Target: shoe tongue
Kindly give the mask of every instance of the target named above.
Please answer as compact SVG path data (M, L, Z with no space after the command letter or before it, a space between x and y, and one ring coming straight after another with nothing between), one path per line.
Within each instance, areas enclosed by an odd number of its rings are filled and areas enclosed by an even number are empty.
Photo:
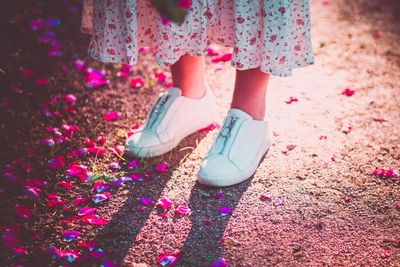
M229 115L233 116L238 117L242 119L248 120L252 120L253 119L250 115L243 111L239 109L231 108L228 112L228 117Z
M168 89L167 93L170 95L176 96L180 96L182 95L182 91L177 87L172 87Z

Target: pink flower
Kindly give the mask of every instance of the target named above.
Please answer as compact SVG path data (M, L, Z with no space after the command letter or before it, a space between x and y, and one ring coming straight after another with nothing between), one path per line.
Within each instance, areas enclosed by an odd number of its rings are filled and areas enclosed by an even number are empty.
M342 95L351 96L355 93L355 90L350 89L350 87L346 87L342 92Z
M68 94L64 96L65 100L70 103L74 103L76 102L76 98L75 96L71 94Z
M61 181L57 183L59 186L65 189L71 189L73 187L71 182L67 181Z
M155 80L156 78L157 83L161 84L164 83L167 77L166 73L164 72L155 72L154 74Z
M288 104L291 104L293 102L298 102L298 99L295 97L290 96L288 100L284 101Z
M202 133L207 132L212 131L212 130L220 128L220 125L214 122L215 123L212 123L208 126L197 131Z
M87 215L82 217L81 220L84 222L89 223L93 225L101 226L106 224L108 221L107 219L101 218L96 215L90 214L92 215Z
M35 84L38 85L47 85L49 82L47 78L38 78L35 80Z
M82 204L87 201L87 198L83 197L78 197L73 201L73 205L78 206Z
M89 147L88 149L87 147L87 152L93 155L102 156L104 156L106 152L107 151L103 148L99 147Z
M120 115L120 113L118 112L108 112L110 113L103 114L103 119L106 121L115 121L119 119Z
M20 218L28 219L29 218L33 215L33 212L29 209L22 205L16 204L14 207L15 211Z
M373 118L375 122L376 121L381 122L386 121L386 118L382 116L377 116Z
M64 166L65 165L64 158L60 156L58 156L53 159L48 161L48 166L53 169L58 169Z
M143 86L144 84L144 80L140 77L135 77L137 78L133 78L130 83L130 87L135 88L139 88Z
M178 259L179 255L179 252L173 253L173 254L163 251L159 257L156 260L157 263L163 266L171 266L175 264Z
M226 53L220 56L217 56L213 57L211 61L214 63L223 62L230 61L232 57L232 53Z
M225 206L221 206L223 207L220 207L219 211L222 216L226 216L231 213L233 208L231 207Z
M155 170L159 172L163 173L165 172L167 167L167 163L165 161L155 167Z
M172 201L167 198L161 198L157 203L156 205L164 210L166 210L172 205Z
M148 205L153 201L149 198L145 198L143 197L141 198L137 198L138 202L142 204L147 206Z
M180 205L175 211L176 214L182 215L186 215L190 213L191 211L191 209L189 207Z
M90 215L96 212L96 208L91 208L87 206L86 206L82 208L78 211L78 215L81 216L83 216Z
M228 265L228 263L226 259L222 258L218 258L218 259L213 260L210 265L210 267L227 267Z

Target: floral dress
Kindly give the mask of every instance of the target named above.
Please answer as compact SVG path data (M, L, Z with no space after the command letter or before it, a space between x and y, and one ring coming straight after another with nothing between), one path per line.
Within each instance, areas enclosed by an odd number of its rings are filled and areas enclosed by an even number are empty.
M214 43L233 48L230 64L238 70L249 69L259 67L262 72L277 76L291 76L293 68L304 67L314 63L310 34L310 12L308 0L192 0L185 21L179 25L173 22L165 23L149 0L84 0L84 6L82 20L82 31L92 34L88 49L88 53L94 58L103 62L124 63L131 65L137 64L138 52L141 47L149 46L154 48L156 63L162 66L169 66L177 61L181 56L186 54L194 56L206 55L209 43Z

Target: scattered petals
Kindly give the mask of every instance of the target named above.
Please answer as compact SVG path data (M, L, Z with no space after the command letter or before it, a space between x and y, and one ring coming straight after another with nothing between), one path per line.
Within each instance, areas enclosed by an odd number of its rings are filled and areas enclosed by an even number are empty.
M166 170L167 166L167 162L163 161L165 162L163 162L155 167L155 170L159 172L164 173Z
M118 112L108 112L110 113L103 114L103 119L106 121L115 121L119 119L120 115L120 113Z
M163 198L159 199L156 205L164 210L166 210L171 206L173 202L167 198Z
M182 215L186 215L190 213L191 211L191 209L189 207L180 205L175 211L176 214Z
M290 104L293 102L298 102L298 98L291 96L288 98L289 99L285 101L285 103Z
M96 204L104 201L110 198L111 197L111 193L107 192L103 193L97 194L92 197L92 199Z
M79 236L80 232L72 230L65 230L63 234L64 239L68 241L69 242L74 240Z
M210 265L210 267L227 267L228 265L228 263L226 259L222 258L218 258L218 259L213 260Z
M219 210L220 214L220 215L225 216L229 215L232 211L233 208L231 207L226 206L222 206L222 208L221 206Z
M79 208L78 214L79 216L83 216L90 215L96 212L96 208L92 208L90 207L86 206L84 207L80 209Z
M64 158L60 156L58 156L53 159L48 161L48 166L53 169L58 169L64 166L65 165Z
M139 88L143 86L144 84L144 80L140 77L135 77L137 78L133 78L130 83L130 87L135 88Z
M22 205L16 204L14 207L15 211L20 218L28 219L29 218L33 215L33 212L29 209L26 207Z
M89 223L93 225L101 226L107 224L108 220L101 218L96 215L90 214L92 215L87 215L82 217L81 220L84 222Z
M87 198L85 197L79 197L75 198L75 199L73 203L75 206L78 206L86 202Z
M73 187L71 182L65 181L61 181L56 184L65 189L71 189Z
M351 96L355 93L355 90L350 89L350 87L346 87L342 92L342 95Z
M170 255L165 253L163 254L157 258L156 262L162 266L171 266L175 264L178 258L177 259L177 255L173 254Z
M384 117L382 116L377 116L373 118L375 122L376 121L381 122L386 121L388 120Z
M140 198L137 198L138 202L144 205L148 205L153 201L149 198L145 198L144 197Z

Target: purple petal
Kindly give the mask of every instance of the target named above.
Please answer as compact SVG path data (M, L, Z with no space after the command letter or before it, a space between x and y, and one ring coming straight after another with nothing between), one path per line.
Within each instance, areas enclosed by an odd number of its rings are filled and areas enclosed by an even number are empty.
M220 207L219 211L222 216L226 216L231 213L231 212L233 208L231 207L225 206L221 206L223 207Z
M78 211L78 215L81 216L89 215L94 213L95 211L96 213L96 208L91 208L87 206L86 206L82 208Z
M63 234L64 238L65 239L69 242L74 240L75 239L79 236L80 232L72 230L65 230Z

